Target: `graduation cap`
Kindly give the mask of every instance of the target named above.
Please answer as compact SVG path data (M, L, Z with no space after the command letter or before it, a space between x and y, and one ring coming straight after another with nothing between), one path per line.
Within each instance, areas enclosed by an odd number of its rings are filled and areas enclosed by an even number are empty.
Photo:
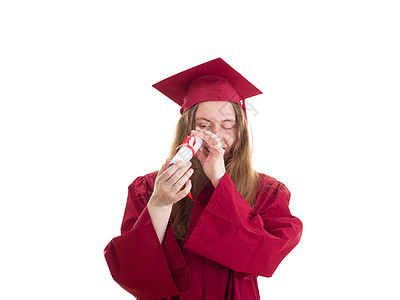
M194 105L198 103L209 101L229 101L237 103L241 106L246 114L245 99L263 93L258 89L233 68L220 58L217 58L189 69L167 78L152 86L181 106L181 114Z

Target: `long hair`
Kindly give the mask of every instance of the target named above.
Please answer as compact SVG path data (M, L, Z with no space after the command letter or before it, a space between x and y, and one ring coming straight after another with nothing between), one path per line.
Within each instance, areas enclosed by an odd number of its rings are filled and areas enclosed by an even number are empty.
M231 178L237 190L246 200L253 209L254 207L254 194L257 183L257 174L252 167L251 150L247 122L242 108L236 103L230 102L233 106L236 118L236 138L228 157L225 160L226 170ZM193 202L188 196L173 205L171 216L171 220L175 236L177 240L185 241L193 207ZM195 116L199 103L190 108L182 115L177 124L175 136L171 149L170 158L174 156L175 150L191 132L195 127ZM195 156L192 160L192 166L194 173L191 178L192 186L191 193L194 198L198 196L208 180L202 169L200 162Z

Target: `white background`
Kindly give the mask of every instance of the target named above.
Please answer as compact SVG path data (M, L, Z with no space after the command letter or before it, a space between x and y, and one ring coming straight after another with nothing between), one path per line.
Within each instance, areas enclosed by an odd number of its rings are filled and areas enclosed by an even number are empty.
M153 83L193 66L220 56L265 93L247 101L254 109L248 113L254 139L254 162L256 169L283 181L292 192L291 209L304 223L304 234L299 245L282 263L272 278L259 278L261 299L399 299L399 229L398 219L399 183L399 93L400 72L399 11L396 1L158 1L2 1L0 5L0 74L1 196L0 219L1 299L133 299L111 279L102 251L111 238L118 235L129 184L138 176L159 169L168 154L180 108L151 87Z

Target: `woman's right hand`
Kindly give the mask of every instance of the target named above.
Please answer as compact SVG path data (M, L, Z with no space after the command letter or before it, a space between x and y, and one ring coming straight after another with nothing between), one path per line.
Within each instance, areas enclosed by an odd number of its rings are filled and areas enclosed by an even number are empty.
M148 205L153 208L172 208L172 205L185 197L189 192L192 186L189 178L193 174L194 170L190 168L191 164L190 161L184 164L182 161L179 161L168 168L167 167L171 160L167 159L167 160L161 168L156 178L155 183L154 190L152 195L149 200ZM186 184L183 190L180 189Z

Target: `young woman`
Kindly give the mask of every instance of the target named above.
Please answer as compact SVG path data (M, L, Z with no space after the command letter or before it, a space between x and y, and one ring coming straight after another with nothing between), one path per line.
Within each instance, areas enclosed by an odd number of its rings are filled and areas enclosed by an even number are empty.
M109 243L104 252L112 276L123 288L141 300L160 299L260 299L257 284L257 275L271 277L280 262L299 242L302 231L302 222L291 214L289 207L290 193L284 184L269 176L255 171L252 166L244 99L260 92L221 59L216 59L173 76L153 86L181 105L182 115L178 123L171 153L172 158L176 149L188 135L193 134L203 139L203 145L190 163L177 162L168 168L169 158L159 171L137 178L129 187L128 197L120 235ZM187 196L190 190L193 200Z

